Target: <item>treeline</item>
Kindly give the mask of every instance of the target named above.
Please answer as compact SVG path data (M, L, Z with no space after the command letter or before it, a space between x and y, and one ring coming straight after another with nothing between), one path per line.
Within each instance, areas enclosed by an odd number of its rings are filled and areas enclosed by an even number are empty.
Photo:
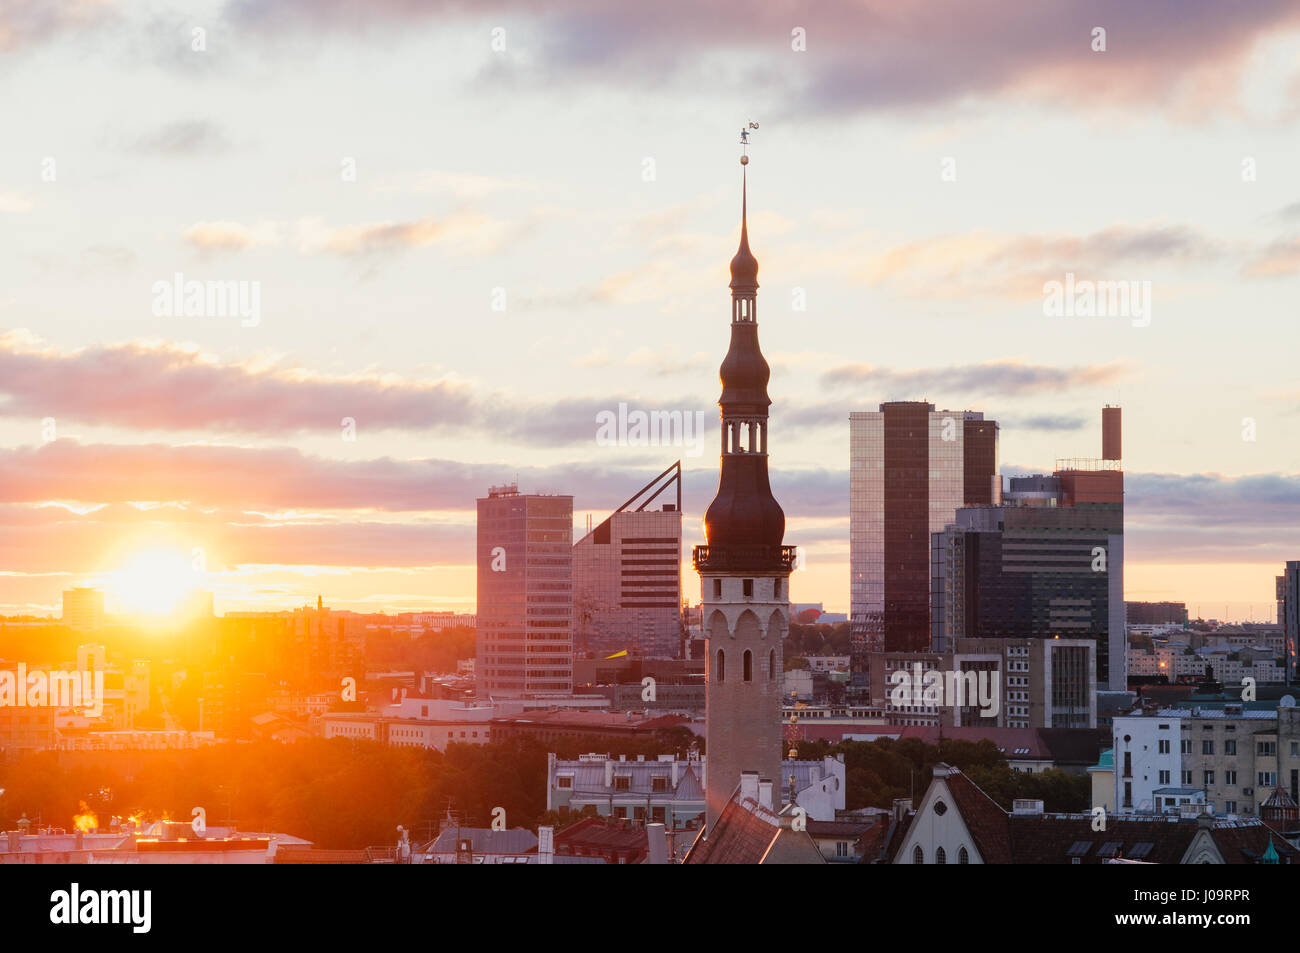
M889 809L894 799L911 797L917 803L929 784L935 764L943 762L958 768L1008 811L1015 798L1042 799L1047 812L1081 812L1090 809L1091 789L1089 777L1055 770L1032 774L1012 770L1001 751L990 741L945 740L939 745L930 745L913 738L895 740L886 738L870 742L798 741L799 759L819 759L828 755L844 754L846 778L846 807L853 809L871 806Z
M570 760L592 749L592 742L541 742L525 739L482 745L453 745L445 752L338 739L312 739L289 745L266 742L222 745L158 756L126 776L108 755L93 764L63 767L55 753L35 753L0 771L0 824L11 830L21 814L46 825L69 828L82 802L98 814L105 828L110 815L189 820L193 807L203 807L211 827L233 818L244 831L275 831L303 837L325 848L355 848L393 843L398 823L417 833L452 810L469 826L489 826L494 808L505 808L507 826L531 828L556 818L546 816L546 766L548 750ZM1089 803L1089 778L1052 771L1037 775L1013 772L992 742L946 741L939 747L911 739L869 742L800 742L801 760L843 753L846 766L846 807L889 807L894 798L920 796L929 784L934 764L942 760L957 767L1008 810L1014 797L1041 798L1047 811L1084 811ZM615 757L673 753L684 757L693 736L680 727L653 739L629 741L607 751Z
M850 642L849 625L846 621L827 625L803 625L792 623L783 645L784 657L799 656L823 656L832 655L841 656L848 655Z
M209 827L233 819L243 831L275 831L305 838L324 848L356 848L393 843L398 823L416 832L453 810L467 826L489 826L494 808L505 808L507 826L534 829L546 811L546 767L548 751L571 760L594 749L592 742L544 742L522 739L479 746L454 744L444 752L341 739L311 739L292 744L269 742L218 745L192 750L161 753L124 773L125 759L106 753L65 768L53 752L34 753L0 769L0 825L11 830L21 815L47 826L70 828L82 802L97 814L105 830L112 815L189 821L194 806L204 807ZM678 727L647 738L599 748L615 757L675 753L684 757L695 735Z

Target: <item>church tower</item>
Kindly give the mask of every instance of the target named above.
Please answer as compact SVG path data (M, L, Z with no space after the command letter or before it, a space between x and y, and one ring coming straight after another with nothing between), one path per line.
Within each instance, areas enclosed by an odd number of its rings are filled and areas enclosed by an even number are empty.
M761 795L771 798L768 807L779 811L783 789L781 715L782 642L789 628L789 582L795 547L783 546L784 513L772 494L768 476L768 393L769 367L760 350L756 323L757 262L749 248L747 232L747 190L742 172L742 225L739 248L731 263L731 333L729 350L720 368L721 454L719 488L704 517L706 545L694 547L693 560L702 585L702 618L707 639L706 688L706 831L711 832L719 815L740 784L742 771L758 773Z

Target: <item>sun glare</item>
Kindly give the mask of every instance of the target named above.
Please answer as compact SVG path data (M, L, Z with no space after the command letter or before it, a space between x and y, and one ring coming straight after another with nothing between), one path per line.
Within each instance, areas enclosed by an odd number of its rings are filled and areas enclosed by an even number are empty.
M202 585L202 574L198 572L188 556L178 550L152 549L137 553L119 570L113 574L112 591L117 595L123 610L151 615L169 615L175 612L189 594Z

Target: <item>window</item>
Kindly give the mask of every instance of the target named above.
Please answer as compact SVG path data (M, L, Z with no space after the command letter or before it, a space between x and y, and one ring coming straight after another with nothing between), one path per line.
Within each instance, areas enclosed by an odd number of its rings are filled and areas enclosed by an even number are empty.
M836 841L836 856L841 858L849 856L849 843L845 841Z
M743 671L742 673L743 681L750 682L753 680L753 669L752 654L750 650L745 650L742 657L742 665Z
M1276 743L1268 741L1262 741L1257 743L1257 755L1270 756L1276 754Z
M753 589L754 579L744 579L742 582L743 597L753 597Z
M668 778L663 776L656 776L651 778L651 790L655 793L662 793L667 791L668 787Z
M724 651L720 649L716 654L716 681L720 683L725 681L725 656Z
M1188 770L1181 771L1181 783L1185 786L1190 786L1192 783L1192 771Z
M1237 743L1235 739L1225 740L1225 746L1224 750L1226 755L1236 756L1237 752Z
M1214 742L1211 740L1202 740L1202 755L1214 755Z
M1170 754L1170 741L1167 739L1163 739L1158 742L1158 754Z
M1159 778L1158 783L1162 785L1168 785L1170 782L1170 772L1167 770L1159 771L1158 778Z
M967 850L964 846L959 849L958 860L958 864L969 864L969 855Z
M1180 752L1183 754L1191 754L1191 743L1190 739L1182 739L1180 747Z
M557 787L561 789L571 789L573 785L573 777L562 776L557 778Z
M1225 811L1229 814L1235 814L1237 811L1237 802L1229 800L1230 801L1225 801Z
M1258 786L1269 788L1276 786L1276 775L1272 772L1258 772Z
M924 854L921 846L917 845L914 849L913 854L913 864L924 864Z
M1225 779L1224 783L1229 786L1237 786L1237 770L1225 770Z
M722 595L722 579L713 579L713 595L715 599L721 599Z
M1211 770L1204 771L1205 781L1205 785L1208 786L1215 784L1215 772Z
M943 847L939 847L936 852L935 859L935 864L946 864L946 854Z
M779 577L774 580L774 596L777 600L781 598L782 590L782 581Z
M614 789L617 791L630 791L630 784L631 778L628 776L616 776L614 779Z

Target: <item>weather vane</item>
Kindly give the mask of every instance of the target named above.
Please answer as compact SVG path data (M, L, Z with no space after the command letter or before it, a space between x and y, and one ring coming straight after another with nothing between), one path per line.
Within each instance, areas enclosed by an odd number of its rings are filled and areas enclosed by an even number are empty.
M759 124L752 121L748 123L747 128L742 128L740 135L740 143L744 149L741 159L741 164L744 165L748 163L747 149L749 136L750 134L749 130L758 130Z

